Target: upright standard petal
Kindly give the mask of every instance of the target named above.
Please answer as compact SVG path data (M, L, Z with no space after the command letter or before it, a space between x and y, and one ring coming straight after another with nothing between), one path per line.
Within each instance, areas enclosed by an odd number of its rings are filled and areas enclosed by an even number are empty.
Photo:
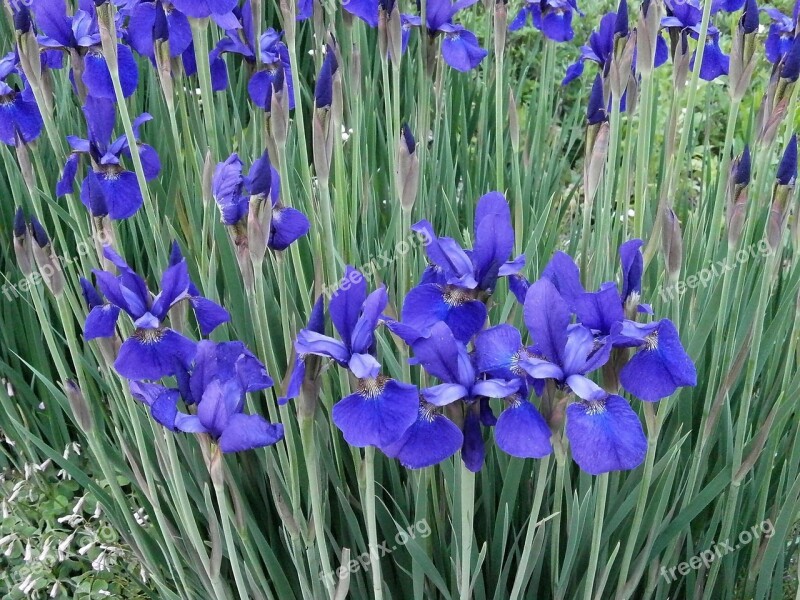
M567 331L571 318L571 314L567 304L551 281L543 278L532 284L527 293L524 310L524 320L540 353L548 359L559 364L563 365L565 348L567 341Z

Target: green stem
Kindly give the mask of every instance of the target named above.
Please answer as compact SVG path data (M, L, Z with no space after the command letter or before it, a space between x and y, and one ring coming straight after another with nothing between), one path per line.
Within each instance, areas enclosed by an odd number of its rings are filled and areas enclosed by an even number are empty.
M475 474L463 465L463 461L459 461L461 470L460 477L460 500L461 536L460 583L459 587L461 600L469 600L471 596L471 558L473 542L473 527L475 507Z
M598 564L602 538L608 486L608 474L604 473L595 480L598 486L596 499L594 521L589 563L586 576L586 583L584 597L585 600L591 600L594 583Z
M367 523L368 537L368 547L374 600L383 600L383 590L381 570L378 551L379 545L377 537L376 504L374 463L375 455L375 448L370 446L365 449L364 465L365 475L365 515Z

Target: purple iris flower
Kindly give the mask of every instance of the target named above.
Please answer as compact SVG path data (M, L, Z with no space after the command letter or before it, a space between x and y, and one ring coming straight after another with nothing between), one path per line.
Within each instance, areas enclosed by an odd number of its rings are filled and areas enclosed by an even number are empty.
M190 279L186 299L189 303L197 319L201 334L208 337L218 326L230 321L230 315L227 310L222 307L218 304L202 296L195 284ZM173 241L169 257L169 266L172 267L181 264L185 260L177 241Z
M620 373L620 381L625 390L645 401L657 401L674 393L678 387L695 386L697 382L696 369L691 359L682 347L679 335L673 323L666 318L660 321L644 324L626 320L615 325L612 335L614 345L624 345L638 347L638 351L622 369Z
M189 17L198 19L203 18L213 17L217 19L225 17L235 9L238 4L238 0L171 0L174 7Z
M381 319L382 314L388 303L387 291L384 286L367 295L367 281L362 274L351 266L347 266L341 285L331 298L329 309L334 326L341 337L341 341L334 339L319 332L306 329L300 331L295 346L296 351L300 354L313 354L333 359L341 366L348 368L359 379L376 378L380 371L380 365L374 355L376 351L375 331Z
M238 154L234 153L227 159L217 165L212 180L212 194L219 207L222 217L222 221L225 225L234 226L245 220L248 214L250 197L244 191L243 164Z
M348 265L340 287L330 300L329 311L335 328L341 337L341 341L323 334L319 318L315 318L309 328L300 331L295 344L297 356L315 355L330 358L353 373L358 380L358 390L336 403L332 410L333 421L342 432L347 443L355 447L374 446L382 448L398 440L417 418L420 394L415 386L400 382L380 374L380 365L375 357L377 343L375 332L388 301L386 289L382 287L368 295L366 280L360 272Z
M171 308L179 303L192 297L192 292L187 263L183 260L167 268L162 277L160 294L153 296L145 283L110 246L105 246L103 255L118 268L119 276L99 269L94 272L99 288L109 303L128 314L134 322L136 330L121 346L114 366L119 374L131 380L156 380L176 373L180 365L188 366L195 355L196 343L163 324ZM94 305L87 318L84 329L86 340L113 336L119 312L96 303L97 298L92 298ZM205 310L198 310L195 314L204 331L211 331L219 322L219 311L213 311L213 320L205 320L210 316Z
M288 49L282 40L283 33L270 28L263 32L259 40L258 49L261 61L261 68L251 76L248 86L248 92L253 102L263 110L271 111L271 100L273 89L282 89L284 82L288 89L290 110L294 108L294 94ZM227 67L222 59L224 53L239 54L251 65L256 66L256 48L255 31L250 0L246 0L243 6L234 10L235 27L226 27L226 36L220 40L210 54L212 83L215 91L226 89L228 85Z
M42 117L28 84L21 71L17 69L17 58L15 53L11 53L0 59L0 140L7 145L16 146L18 139L27 144L33 141L41 135L43 124ZM22 91L13 83L10 85L8 80L13 76L18 76L24 87Z
M491 294L499 278L516 274L525 266L525 256L509 261L514 245L514 235L508 203L502 195L495 191L480 198L476 207L474 236L475 246L469 253L450 237L437 238L430 223L424 220L411 227L414 231L425 236L427 240L426 251L431 264L423 274L419 285L408 293L402 307L402 323L425 336L434 324L442 321L449 326L457 339L467 343L482 327L486 319L486 307L478 296Z
M397 458L404 467L412 469L420 469L438 464L452 456L461 449L464 444L464 435L459 427L442 414L441 409L421 399L419 405L418 415L416 420L397 441L381 449L385 454L393 458Z
M634 469L642 463L647 451L647 441L638 417L624 398L616 395L607 395L603 398L576 402L567 407L565 432L569 440L572 457L581 469L593 475L597 475L613 471Z
M426 28L430 37L434 37L441 33L444 37L441 47L442 56L447 64L458 71L466 72L477 67L488 54L480 45L475 34L459 24L452 23L454 16L463 9L475 4L478 0L458 0L452 4L450 0L429 0L426 6ZM403 47L407 44L406 27L422 26L421 19L406 17L403 26Z
M542 278L530 287L525 303L524 318L535 344L530 350L522 349L520 339L507 336L486 336L482 355L504 356L514 372L523 371L536 380L551 379L587 401L605 397L606 392L585 376L606 363L612 346L595 338L590 329L582 325L570 325L572 311L567 303L550 280Z
M247 393L270 388L273 383L262 363L240 342L217 343L209 341L201 341L191 366L179 378L178 389L167 388L159 385L134 381L130 383L132 395L150 408L151 416L158 422L172 431L191 433L203 433L212 437L224 453L241 452L274 444L283 438L283 425L270 423L260 415L248 415L243 412ZM197 405L196 414L188 414L178 410L178 404L181 399L188 405Z
M768 35L765 41L766 56L770 63L778 63L791 50L794 40L795 34L800 18L800 1L795 3L793 18L787 16L777 9L773 8L765 8L761 10L770 17L771 21Z
M115 100L115 95L110 73L105 57L102 52L101 41L96 11L92 2L81 2L81 8L72 16L67 15L66 0L41 0L32 6L36 19L36 24L43 35L38 38L41 45L47 48L74 51L82 58L83 64L82 81L90 96ZM120 83L124 97L130 97L134 92L138 84L138 68L131 49L123 44L117 44L117 54Z
M712 0L712 14L715 14L720 11L730 12L734 12L742 9L746 1L747 0Z
M698 0L666 0L667 15L662 20L661 27L682 31L686 30L693 38L698 39L701 29L703 9ZM723 52L719 45L720 31L714 26L709 24L706 41L706 45L703 56L703 61L700 67L700 78L706 81L712 81L718 77L728 74L730 61L730 57ZM694 69L695 56L691 61L690 68Z
M552 453L553 448L550 440L552 433L546 421L528 396L530 392L528 386L521 386L521 391L506 399L507 404L497 421L494 431L494 437L498 448L509 455L521 458L542 458Z
M342 0L342 7L349 13L356 17L361 19L371 27L375 29L378 25L379 12L381 0Z
M627 30L627 20L618 18L618 12L609 12L602 17L598 29L592 32L586 45L581 47L581 54L577 61L569 66L562 81L562 85L566 85L583 75L586 61L597 63L600 68L600 72L605 74L614 54L615 44L618 35L622 34L622 29ZM654 66L659 67L667 61L669 52L666 43L660 35L656 41L656 49ZM631 67L635 69L636 62L635 55Z
M641 252L643 242L637 238L621 244L619 251L622 274L622 285L620 290L615 282L605 282L597 292L586 292L580 282L580 274L577 266L569 256L561 252L557 253L543 271L543 276L553 284L575 314L582 325L592 330L595 335L603 337L610 335L613 327L624 320L628 308L637 312L651 314L653 309L648 305L639 303L642 289L643 259Z
M296 20L299 21L307 20L313 16L313 0L297 0L297 5Z
M136 175L124 169L121 160L123 156L130 157L131 150L126 135L111 141L116 114L115 104L107 99L88 97L83 110L88 126L88 139L71 136L66 137L72 149L56 188L56 194L60 196L71 193L81 157L85 155L91 157L92 168L83 180L81 188L81 200L94 216L108 216L113 219L126 219L135 214L142 205L143 199ZM133 121L133 128L146 179L151 180L159 175L161 168L159 156L151 146L138 142L141 126L153 118L147 113L143 113Z
M295 353L294 365L292 369L284 396L278 399L279 404L286 404L290 400L297 398L300 394L303 382L307 371L306 366L307 354ZM314 333L324 335L325 329L324 301L323 296L319 296L312 309L311 314L305 329Z
M220 209L223 223L229 226L236 226L248 217L251 196L270 196L272 204L272 214L269 238L266 242L271 249L279 251L285 250L298 239L308 233L310 224L306 216L297 209L284 206L280 200L280 177L278 172L271 164L266 150L263 155L254 162L247 176L243 176L243 163L237 154L233 154L224 162L218 164L212 179L212 193Z
M463 342L458 340L447 324L440 322L433 326L428 337L419 339L413 344L414 362L422 366L426 372L440 380L440 384L422 390L421 394L425 403L434 407L445 407L461 401L465 409L463 433L462 459L469 470L479 471L483 463L485 451L480 424L492 426L496 423L488 404L489 398L505 398L514 394L519 390L521 383L516 377L510 380L496 378L486 379L479 375L475 365ZM434 453L438 448L431 448Z
M557 42L565 42L573 39L574 33L572 26L573 14L577 12L580 16L584 16L583 12L579 10L576 0L526 0L525 4L516 17L509 26L510 31L520 30L526 23L530 15L534 27L544 33L545 37Z
M260 45L262 68L252 76L248 85L248 93L255 104L266 111L271 111L271 101L273 90L280 91L285 83L288 91L289 108L293 109L295 105L291 66L287 47L281 40L283 34L277 32L273 29L269 29L261 35Z
M132 48L141 55L154 60L154 44L156 39L168 39L171 57L177 57L185 53L192 45L192 35L191 26L186 15L169 3L164 4L161 0L154 1L138 1L129 12L129 18L127 26L127 38ZM164 14L165 22L158 25L159 11ZM164 31L156 32L162 27Z

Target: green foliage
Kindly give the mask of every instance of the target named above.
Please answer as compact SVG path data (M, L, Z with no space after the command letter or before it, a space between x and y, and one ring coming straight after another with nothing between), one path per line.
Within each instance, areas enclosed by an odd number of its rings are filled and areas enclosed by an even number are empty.
M760 51L756 77L741 105L733 107L725 83L707 84L692 77L684 90L673 86L671 65L657 71L635 110L611 115L609 154L601 163L605 174L593 205L584 190L585 111L592 66L582 81L561 87L564 69L598 21L601 2L591 6L572 44L557 47L529 29L509 35L502 69L494 52L473 72L460 74L439 63L431 78L422 71L422 48L415 33L400 70L381 60L375 33L326 2L319 24L299 23L296 40L288 39L300 84L285 151L279 155L283 202L309 214L313 230L287 253L268 253L251 289L242 280L233 245L203 182L203 171L236 150L248 166L265 147L265 116L248 101L249 66L228 55L231 89L211 95L201 80L175 75L175 94L165 97L154 69L140 59L140 88L124 105L130 117L146 111L155 117L142 132L162 158L162 176L148 184L149 201L135 218L115 224L116 248L154 286L167 261L169 239L179 240L201 293L229 308L233 320L212 335L217 341L241 339L264 361L278 389L250 396L247 408L286 425L286 440L273 448L224 457L221 482L211 480L212 450L207 439L164 431L134 399L97 342L84 342L80 332L86 313L77 278L103 266L94 249L93 225L77 195L56 199L53 190L67 154L64 136L86 132L66 71L53 72L54 137L44 135L28 149L34 185L23 178L25 156L0 146L0 262L7 287L0 298L0 374L11 386L0 388L0 431L15 444L1 447L0 466L9 478L0 484L10 515L0 523L0 590L15 599L31 565L24 555L56 547L75 532L65 560L37 572L34 589L46 595L57 581L65 597L246 598L326 598L328 580L358 599L375 598L373 572L379 564L384 598L467 598L466 573L474 600L517 598L776 598L796 592L800 479L798 257L797 231L786 231L774 252L764 246L777 161L799 115L796 89L775 142L757 144L756 117L770 73ZM330 419L331 406L353 389L346 375L329 368L321 380L320 406L309 420L275 402L292 361L294 337L307 320L315 296L340 278L345 265L377 264L373 285L385 282L397 302L425 267L423 251L397 252L412 222L426 217L441 234L469 243L476 199L491 189L502 189L513 207L519 249L529 258L525 275L534 280L555 251L566 250L581 263L587 289L616 277L616 248L622 240L641 235L647 243L644 299L675 322L697 367L699 384L655 405L634 403L650 436L647 463L636 470L595 478L579 471L566 450L540 461L511 458L489 444L485 466L472 483L456 458L416 473L381 455L349 448ZM342 57L343 137L335 136L330 182L312 176L311 135L313 84L328 27L336 32ZM41 217L62 260L67 288L55 299L43 283L25 281L14 260L10 226L17 204ZM729 158L753 144L754 168L742 240L728 248L726 211ZM400 122L409 122L418 139L422 170L413 214L402 213L395 190L394 163ZM671 580L662 573L768 520L775 531ZM668 274L660 242L665 207L678 214L684 240L679 274ZM378 348L387 374L419 384L399 343L382 330ZM94 429L80 427L61 385L76 378L93 414ZM521 309L503 284L494 298L489 321L521 323ZM465 19L493 49L493 14L478 5ZM92 569L111 527L115 562L101 572ZM0 19L0 51L9 51L14 37ZM263 24L280 22L278 5L266 2ZM371 562L368 550L385 541L391 551ZM60 522L83 497L77 525ZM213 27L200 38L210 48L221 34ZM61 453L73 441L83 449L79 458ZM512 116L518 120L519 146L510 131ZM797 191L789 200L796 216ZM46 469L24 472L49 460ZM193 323L183 329L197 338Z

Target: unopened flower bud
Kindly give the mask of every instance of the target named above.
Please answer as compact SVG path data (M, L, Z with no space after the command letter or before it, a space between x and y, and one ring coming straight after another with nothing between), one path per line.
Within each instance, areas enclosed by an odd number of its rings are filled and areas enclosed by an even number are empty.
M204 202L208 205L214 202L213 193L213 178L215 169L215 165L211 148L208 148L205 158L202 176L202 195Z
M416 142L408 125L404 124L402 128L398 151L397 181L398 193L403 210L407 212L411 211L416 200L418 190L420 166L416 148Z
M585 153L584 176L584 194L587 207L591 207L599 188L604 171L609 149L610 125L605 121L596 126L589 126L587 133L587 140Z
M266 196L261 195L257 196L252 196L250 200L247 224L248 235L248 246L251 258L254 264L259 264L263 261L266 251L270 233L272 214L272 205L271 200Z
M19 206L15 214L13 227L14 231L14 250L18 266L23 275L27 277L33 273L33 259L29 234L23 208Z
M30 231L35 243L32 245L33 255L42 277L48 288L54 296L61 296L65 285L65 281L60 260L55 254L48 236L43 227L36 217L32 215L30 223Z
M741 238L744 227L744 220L746 213L747 192L751 177L751 157L749 146L745 146L743 154L732 161L728 185L727 204L728 243L730 247L735 247Z
M640 73L651 73L654 67L657 43L660 33L660 25L663 9L662 0L653 0L642 3L637 28L638 33L637 37L639 46L637 50L637 68Z
M758 30L759 16L758 8L755 0L747 0L738 28L733 32L733 45L731 53L729 75L729 91L732 99L738 101L743 98L750 84L756 63L756 58L755 54L756 44L755 34Z
M494 29L495 51L497 55L504 54L506 42L506 33L508 28L507 21L507 5L503 0L499 0L495 2L494 11L495 15L494 22Z
M82 391L74 380L68 379L62 384L77 425L86 433L92 431L94 427L94 423L91 410Z

